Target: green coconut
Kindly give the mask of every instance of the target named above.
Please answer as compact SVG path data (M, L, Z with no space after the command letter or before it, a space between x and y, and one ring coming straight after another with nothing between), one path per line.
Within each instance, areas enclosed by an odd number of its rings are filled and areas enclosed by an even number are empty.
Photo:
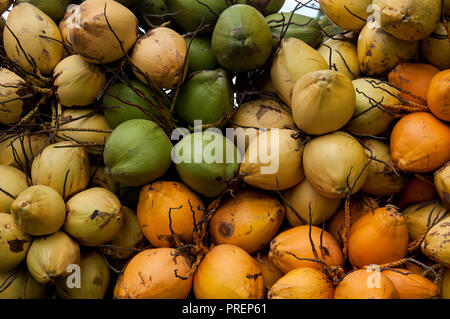
M219 130L211 129L203 132L195 132L186 136L174 147L173 156L177 171L184 183L199 193L207 197L214 197L218 195L227 188L228 183L234 177L238 170L241 156L233 142L221 134Z
M165 0L165 1L170 13L175 13L173 16L173 20L180 26L187 31L194 31L201 25L203 20L203 25L208 25L206 24L214 25L217 19L217 14L219 14L227 8L228 4L228 0L205 0L201 1L193 0Z
M169 168L171 164L171 153L172 145L170 140L162 128L155 123L151 121L140 119L135 119L124 122L115 129L106 143L104 153L105 173L113 178L116 182L131 186L140 186L149 183L163 175Z
M24 2L29 3L37 7L51 18L56 22L59 22L64 16L68 5L77 1L70 0L16 0L15 3L16 5Z
M149 102L156 104L156 100L153 96L151 91L147 86L137 79L132 79L130 82L132 88L122 82L111 85L105 93L103 97L103 103L106 107L104 110L105 117L109 125L113 128L115 128L122 123L128 120L135 119L150 119L148 115L142 111L142 109L147 111L152 114L157 115L157 113ZM146 98L139 96L141 95L145 96Z
M211 40L206 37L200 37L198 36L194 38L188 37L185 38L186 43L189 48L188 54L189 68L189 72L194 72L204 70L210 70L217 69L219 66L214 53L211 46Z
M59 297L63 299L103 299L105 296L108 290L111 278L110 271L103 256L94 250L90 250L82 252L81 259L79 264L80 268L80 287L71 287L72 282L65 278L59 278L56 282L56 292Z
M270 56L272 51L273 43L272 33L268 24L261 13L253 7L246 5L233 5L227 9L221 14L213 32L212 39L212 47L218 61L226 69L236 72L243 72L255 69L263 66Z
M7 272L0 272L0 299L41 299L45 298L46 294L46 285L41 284L36 281L30 274L25 267L20 267Z
M140 26L148 26L146 19L153 25L159 26L167 20L167 16L163 16L169 12L166 4L164 0L141 0L139 4L132 8L134 13L136 14L140 23Z
M319 19L319 24L326 38L334 37L335 36L344 33L345 31L336 25L330 20L328 16L324 15Z
M323 36L318 21L313 18L299 14L292 14L288 12L283 12L270 15L265 17L266 20L269 24L272 33L275 38L279 39L282 32L284 32L288 23L289 25L285 34L284 33L284 38L296 38L302 40L315 49L322 42Z
M237 3L242 4L246 4L254 7L260 11L264 16L276 13L282 8L285 2L285 0L238 0Z
M203 125L216 123L223 119L225 115L233 112L233 102L234 98L233 93L232 84L224 70L221 69L213 71L200 71L195 73L186 81L181 90L176 103L176 111L180 119L190 125L194 125L194 121L201 120Z

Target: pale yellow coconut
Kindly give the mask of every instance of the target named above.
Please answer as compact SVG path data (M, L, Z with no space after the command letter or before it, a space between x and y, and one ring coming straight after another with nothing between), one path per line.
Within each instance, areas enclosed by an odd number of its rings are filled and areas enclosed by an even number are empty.
M10 213L10 206L14 200L21 192L25 190L28 186L27 176L23 172L16 168L11 166L0 165L0 213Z
M25 81L13 72L5 68L0 68L0 124L11 124L20 120L27 108L30 108L29 102L27 101L26 96L30 95L31 91L25 87Z
M422 54L429 63L434 65L442 70L449 69L450 67L450 42L448 38L448 32L444 24L440 22L437 27L431 35L425 39L421 40L421 50Z
M0 272L0 283L6 285L1 289L0 295L0 299L41 299L45 298L47 290L46 285L38 283L30 274L26 268L27 267L19 267L7 272Z
M420 203L409 206L402 211L402 214L404 217L408 227L409 237L410 241L413 241L420 237L425 231L427 227L431 227L438 222L448 215L448 210L437 201L429 201L427 202Z
M316 50L320 53L331 68L333 70L340 72L344 74L351 80L360 77L361 73L358 60L357 53L357 49L356 45L347 39L343 38L336 38L334 39L330 39L321 44L321 46Z
M450 216L447 215L444 219L430 229L426 236L421 245L422 252L430 258L434 260L447 267L450 267L450 242L448 239L450 235Z
M372 0L319 0L320 6L324 13L329 17L332 22L341 28L345 30L358 31L362 29L370 13L369 6L372 2Z
M0 143L0 165L6 165L15 167L20 169L30 166L34 158L42 149L48 140L48 136L44 134L35 134L28 132L24 132L24 134L17 135L12 135Z
M445 164L438 170L434 173L434 182L435 186L440 198L441 198L443 205L448 209L450 209L450 162L448 162Z
M98 187L106 188L107 189L113 193L117 193L118 191L118 184L113 180L111 176L105 174L105 168L102 166L91 166L91 168L89 188Z

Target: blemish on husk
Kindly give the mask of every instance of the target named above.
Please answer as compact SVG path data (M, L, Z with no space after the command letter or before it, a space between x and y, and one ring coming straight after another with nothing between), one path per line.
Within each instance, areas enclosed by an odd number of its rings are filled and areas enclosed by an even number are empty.
M28 242L27 240L22 240L16 239L14 240L8 241L9 246L11 251L16 253L20 252L24 250L24 244Z

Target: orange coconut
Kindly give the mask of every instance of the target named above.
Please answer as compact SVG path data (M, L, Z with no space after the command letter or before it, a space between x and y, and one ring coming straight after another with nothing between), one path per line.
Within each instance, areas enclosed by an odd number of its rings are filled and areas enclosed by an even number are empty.
M438 286L428 279L420 275L411 272L405 269L398 268L394 268L394 269L382 271L382 274L386 275L391 281L394 285L399 295L400 299L428 299L435 298L439 296L439 286Z
M428 106L430 110L435 116L444 121L450 121L450 68L437 74L432 78L429 88L427 96L427 100Z

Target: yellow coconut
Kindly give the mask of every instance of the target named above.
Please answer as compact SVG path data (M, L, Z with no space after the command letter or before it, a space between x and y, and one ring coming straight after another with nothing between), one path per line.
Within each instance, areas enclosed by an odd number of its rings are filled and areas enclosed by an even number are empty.
M105 170L103 166L91 166L91 168L89 188L98 187L106 188L107 189L113 193L117 193L119 189L118 185L111 177L111 176L105 174Z
M450 235L450 215L446 217L430 229L421 245L422 252L430 258L434 260L447 267L450 267L450 242L448 239Z
M81 144L84 144L87 151L92 154L98 154L102 153L104 147L101 145L106 143L111 133L111 129L106 120L105 116L97 110L93 109L65 109L62 113L60 121L60 128L57 133L57 140L75 141Z
M45 185L51 187L57 191L66 199L75 194L85 189L89 183L90 171L90 165L87 151L83 147L79 147L75 142L59 142L48 146L37 156L33 162L31 171L32 179L34 185Z
M370 135L377 135L383 133L394 119L393 114L389 111L389 107L401 104L400 97L400 92L387 83L373 78L362 78L352 81L356 94L356 105L355 112L346 127L346 130L353 134Z
M87 0L79 5L73 6L69 9L59 26L65 44L69 46L72 51L77 54L81 54L87 60L94 63L107 63L115 61L123 57L127 51L131 49L137 39L138 31L138 24L137 19L133 13L124 6L117 2L112 0Z
M34 157L38 154L48 140L48 136L44 134L35 134L27 131L22 134L10 136L0 143L0 165L6 165L25 169L26 167L30 167Z
M117 234L122 226L123 218L123 213L121 209L121 204L117 196L112 193L108 190L103 188L91 188L74 195L67 203L67 216L64 226L64 230L70 235L78 240L82 244L86 246L98 246L112 240Z
M0 165L0 213L10 213L10 206L16 197L23 191L28 187L27 177L23 172L16 168L10 166Z
M318 135L325 134L342 128L351 118L355 110L355 102L356 104L355 91L352 82L347 76L340 72L328 70L309 72L301 77L296 83L293 89L291 103L294 120L298 127L307 134Z
M11 205L11 213L15 221L25 233L35 236L40 236L54 233L60 229L64 223L66 212L66 207L63 199L59 193L50 187L43 185L35 185L37 186L32 186L23 191L14 201Z
M429 63L434 65L440 69L443 70L450 68L450 43L448 40L448 33L446 28L444 24L440 22L437 27L431 35L425 39L421 41L421 50L422 54Z
M183 37L179 34L171 29L163 27L159 27L149 31L137 41L132 53L131 60L137 68L149 77L152 82L161 88L172 89L177 85L178 81L183 80L185 73L184 67L187 53L187 46ZM142 82L147 83L145 76L140 72L134 71L135 74Z
M67 267L74 264L79 264L80 258L80 248L76 241L75 241L63 232L59 231L49 236L39 237L34 240L29 250L27 257L27 263L28 269L35 280L40 283L54 283L57 277L65 277L70 274L71 270Z
M243 161L240 167L240 174L246 183L255 187L270 190L283 190L294 186L300 182L304 177L302 165L302 156L304 147L301 144L301 140L294 137L295 131L287 129L280 129L278 130L272 130L259 134L250 144L247 150Z
M84 106L92 104L96 101L99 94L106 82L106 75L100 67L87 61L80 55L72 55L65 58L57 64L53 72L53 83L56 97L61 104L68 107L79 106Z
M422 203L416 204L409 206L405 209L402 212L408 227L409 237L410 241L414 241L425 232L426 228L432 226L447 216L447 209L440 204L436 201L430 201Z
M325 196L333 198L344 198L349 193L353 194L360 190L366 180L368 172L366 165L368 161L364 149L357 140L347 133L339 131L333 133L315 138L306 145L303 156L303 164L305 175L314 188L320 193Z
M318 52L301 40L294 38L282 39L281 48L275 57L272 64L271 71L271 78L273 86L279 96L286 104L291 105L291 99L292 91L297 80L307 73L320 70L328 70L328 65L324 58Z
M104 257L94 250L89 250L82 253L80 263L79 261L80 273L80 277L79 286L72 287L73 282L69 279L59 277L56 282L56 292L59 297L63 299L104 299L109 287L111 274Z
M450 162L448 162L445 164L438 170L434 173L434 184L444 206L448 209L450 209Z
M0 282L2 285L0 288L0 299L41 299L45 298L46 294L46 285L41 284L34 280L34 279L25 267L20 267L7 272L0 272Z
M28 3L21 3L13 7L7 18L7 24L10 29L5 29L3 36L5 51L8 57L27 71L34 71L35 69L46 75L51 73L57 64L63 57L63 50L62 39L58 27L52 19L38 8Z
M338 198L331 198L321 195L311 184L307 179L305 179L294 187L283 192L286 203L286 213L288 221L293 226L298 226L310 222L310 215L311 217L311 224L316 225L320 225L335 214L342 200Z
M230 121L231 123L231 127L234 128L235 140L237 147L245 151L252 139L259 134L259 129L294 127L294 121L292 115L286 111L280 103L274 100L264 98L242 104L234 114ZM242 149L244 145L246 149Z
M320 6L321 8L334 24L345 30L358 31L362 29L370 13L369 6L372 2L371 0L319 0Z
M122 205L123 223L119 231L113 239L113 240L101 246L101 249L103 253L113 258L118 259L126 259L131 257L137 253L144 245L144 236L142 230L140 226L135 212L128 208Z
M441 298L446 299L450 299L450 269L447 268L444 273L442 277L440 288L440 290Z
M0 272L6 272L12 270L24 260L30 247L32 240L31 236L23 232L19 226L15 223L12 215L4 213L0 213Z
M373 76L380 77L385 76L398 64L412 60L418 56L419 41L405 41L398 39L383 31L375 19L371 19L365 26L359 35L357 47L359 64L362 72L369 76Z
M196 272L194 276L193 285L194 294L197 299L262 299L264 296L264 281L258 263L242 249L236 246L224 244L216 246L206 254Z
M320 53L331 68L333 70L340 72L344 74L351 80L355 79L360 77L361 73L358 60L357 53L357 49L356 45L347 39L343 38L336 38L334 39L330 39L324 42L317 50Z
M26 112L26 109L31 107L25 97L32 92L25 87L25 81L13 72L5 68L0 68L0 124L11 124L20 120L23 113Z
M264 280L264 283L266 290L270 289L282 276L283 278L284 273L275 266L269 258L267 254L262 254L258 253L254 258L261 270L262 275Z
M433 32L436 28L441 16L441 11L442 1L434 0L374 0L373 5L377 10L376 14L379 16L381 27L385 31L399 39L406 41L417 41L425 38Z
M361 189L364 192L376 196L389 196L401 192L405 185L406 180L404 176L398 173L389 165L391 162L390 147L383 142L372 138L367 138L360 141L365 145L365 150L368 158L372 160L367 168L368 172L366 181Z

